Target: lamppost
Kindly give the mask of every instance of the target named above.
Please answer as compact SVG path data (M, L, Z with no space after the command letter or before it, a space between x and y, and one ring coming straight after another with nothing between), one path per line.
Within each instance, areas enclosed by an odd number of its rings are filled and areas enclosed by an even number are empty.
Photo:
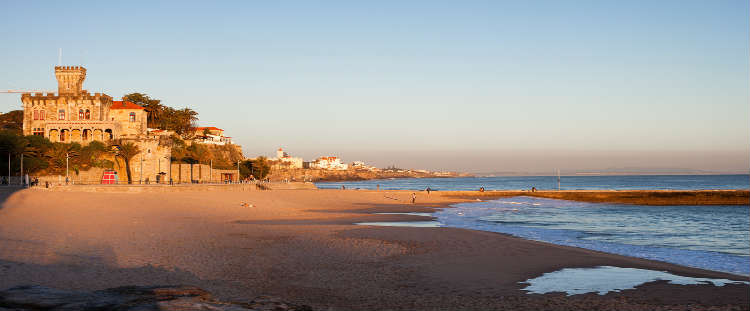
M172 182L171 167L171 153L170 151L170 156L168 159L165 155L165 159L169 160L168 161L169 180L170 186Z
M237 163L237 180L239 183L240 179L240 161L242 160L238 160Z
M212 169L212 159L210 159L210 164L209 179L209 183L213 183L213 179L212 176L213 178Z
M139 180L139 184L142 184L143 163L143 156L141 153L140 160L140 167Z
M66 184L68 184L69 180L69 153L66 152Z

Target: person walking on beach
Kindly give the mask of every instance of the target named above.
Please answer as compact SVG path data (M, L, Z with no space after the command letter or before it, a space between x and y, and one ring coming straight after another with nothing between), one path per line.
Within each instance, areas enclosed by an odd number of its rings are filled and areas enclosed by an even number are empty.
M431 189L432 188L428 187L426 189L427 194L429 195L431 191Z
M416 197L416 193L412 193L412 198L411 203L414 204L415 204Z

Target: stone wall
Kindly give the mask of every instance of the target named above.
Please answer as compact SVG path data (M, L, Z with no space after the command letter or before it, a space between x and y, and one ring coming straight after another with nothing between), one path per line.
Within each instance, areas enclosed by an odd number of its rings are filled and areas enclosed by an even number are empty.
M174 163L172 165L172 178L175 183L191 183L191 180L196 183L219 183L224 182L228 177L232 182L236 182L238 174L236 169L231 170L212 168L208 165L204 164L196 164ZM169 176L167 176L165 180L169 180Z

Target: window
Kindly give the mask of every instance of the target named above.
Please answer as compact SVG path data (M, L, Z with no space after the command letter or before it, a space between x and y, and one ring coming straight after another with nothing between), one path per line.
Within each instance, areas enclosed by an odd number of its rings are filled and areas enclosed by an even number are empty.
M78 119L80 120L84 120L84 113L83 109L79 109L79 115Z
M61 120L65 120L65 110L59 110L58 119Z
M45 114L45 110L41 110L39 111L40 115L39 119L41 120L45 120L46 118Z
M33 110L33 120L39 120L39 111L37 110Z
M44 136L44 129L42 128L34 128L32 134L35 135L40 136Z
M129 121L131 122L135 122L136 118L136 116L135 112L131 112L129 115Z
M90 120L91 115L90 114L90 110L88 109L86 109L85 114L85 118L86 120Z

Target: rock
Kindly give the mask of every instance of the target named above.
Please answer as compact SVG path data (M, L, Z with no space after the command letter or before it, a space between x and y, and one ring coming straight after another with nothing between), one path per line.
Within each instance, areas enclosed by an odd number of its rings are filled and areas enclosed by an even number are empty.
M237 303L217 301L208 292L196 287L188 286L129 286L113 288L91 292L63 290L40 286L20 286L0 291L0 311L17 311L48 310L52 311L85 310L148 311L155 310L179 311L188 310L245 311L250 310L305 311L312 310L309 306L300 306L284 302L277 298L262 296L255 299L248 303Z

